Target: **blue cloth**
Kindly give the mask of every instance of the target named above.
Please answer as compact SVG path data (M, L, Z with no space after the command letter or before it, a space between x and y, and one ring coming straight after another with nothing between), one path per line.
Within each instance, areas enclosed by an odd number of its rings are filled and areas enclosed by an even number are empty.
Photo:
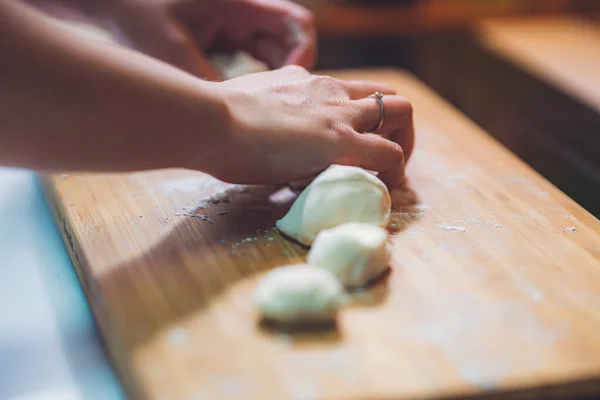
M39 181L35 174L28 171L0 168L0 399L59 399L63 400L80 399L118 400L126 398L110 366L99 340L92 316L76 274L60 235L54 223Z

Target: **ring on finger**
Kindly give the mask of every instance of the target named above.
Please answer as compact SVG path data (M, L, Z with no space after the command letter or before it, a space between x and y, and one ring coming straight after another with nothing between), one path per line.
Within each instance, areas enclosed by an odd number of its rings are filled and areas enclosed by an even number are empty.
M383 94L379 92L375 92L372 96L368 96L373 98L376 100L379 107L380 114L380 118L378 123L376 127L371 132L375 132L379 130L383 127L385 119L386 114L385 112L385 108L383 100Z

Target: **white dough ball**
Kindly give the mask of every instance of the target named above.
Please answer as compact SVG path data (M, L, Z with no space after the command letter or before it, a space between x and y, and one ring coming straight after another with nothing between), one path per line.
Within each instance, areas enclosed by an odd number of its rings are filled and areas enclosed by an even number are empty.
M345 299L344 291L340 282L330 273L323 269L311 267L307 265L302 264L279 267L267 273L256 289L255 296L255 302L262 316L267 320L282 323L326 322L333 321Z
M305 189L316 177L317 176L313 176L311 177L294 181L288 183L288 186L293 190L297 191ZM373 171L365 170L375 176L377 176L377 173Z
M310 245L320 231L348 222L359 222L386 227L389 221L391 209L391 202L389 192L381 180L364 169L350 166L333 165L314 179L312 183L304 190L296 200L289 211L276 225L281 232L303 244Z
M387 231L380 227L374 225L358 223L347 223L322 231L318 234L308 255L307 261L308 265L324 268L333 274L347 287L360 287L365 285L382 274L388 268L391 254Z

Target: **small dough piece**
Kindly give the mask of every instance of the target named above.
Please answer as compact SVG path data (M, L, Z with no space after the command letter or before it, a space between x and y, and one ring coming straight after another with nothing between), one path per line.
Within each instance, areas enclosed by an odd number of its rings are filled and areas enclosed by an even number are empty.
M308 254L307 262L309 265L326 269L334 275L347 287L351 288L364 286L375 278L379 276L388 268L391 254L387 231L380 227L374 225L358 223L346 223L330 229L321 231L317 236L311 249Z
M319 232L347 222L359 222L386 227L389 221L391 209L391 200L388 190L381 180L369 172L358 167L336 165L332 165L318 176L298 197L287 214L276 223L277 228L283 233L305 245L311 245Z
M268 67L263 63L259 61L247 53L243 52L239 52L233 55L221 53L214 54L211 58L211 62L216 69L220 71L224 78L226 80L253 73L268 71Z
M313 177L298 180L290 182L288 185L292 190L297 191L303 190L317 177L315 176L311 176ZM365 170L375 176L377 176L377 173L373 171Z
M290 324L303 323L330 322L334 320L340 307L344 302L345 298L343 286L331 273L324 269L312 267L304 264L279 267L267 273L256 289L255 296L255 302L263 318L272 322Z

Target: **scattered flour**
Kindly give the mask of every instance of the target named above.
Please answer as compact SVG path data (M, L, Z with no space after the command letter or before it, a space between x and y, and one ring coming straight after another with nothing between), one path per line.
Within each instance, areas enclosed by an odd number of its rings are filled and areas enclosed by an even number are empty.
M318 388L316 383L307 381L297 381L292 384L290 388L291 394L291 398L294 400L316 400L318 397Z
M438 226L442 229L452 231L466 232L466 228L459 226L444 224L439 224Z
M168 336L168 340L170 344L175 345L185 345L189 340L189 336L187 332L184 328L174 328L169 332Z

